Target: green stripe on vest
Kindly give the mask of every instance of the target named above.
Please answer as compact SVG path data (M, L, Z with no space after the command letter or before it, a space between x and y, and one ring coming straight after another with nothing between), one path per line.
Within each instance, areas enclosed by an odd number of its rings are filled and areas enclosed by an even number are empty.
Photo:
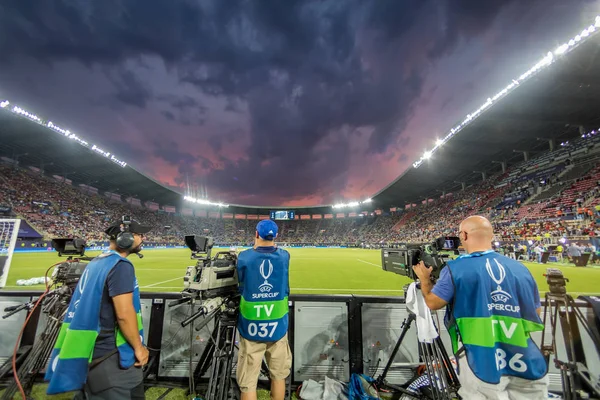
M284 317L289 311L287 295L284 299L275 301L264 301L252 302L246 301L242 296L240 303L240 312L243 317L248 320L258 321L267 320L275 320Z
M85 358L83 359L91 358L98 333L97 331L83 330L75 330L67 329L65 335L64 341L62 344L59 359L68 359Z
M485 347L494 347L497 342L504 343L524 348L528 347L529 333L543 330L543 324L531 322L523 319L497 315L485 318L459 318L456 322L458 326L462 343L466 345L473 345Z
M121 331L117 326L116 331L116 346L118 347L124 344L128 343ZM138 331L142 330L143 326L142 317L141 313L137 313L137 321Z
M448 332L450 337L453 350L452 351L453 354L456 354L458 350L458 334L455 325L453 325L447 329Z
M66 334L70 324L68 323L63 323L59 332L59 334L55 343L54 348L55 349L61 349L66 336Z

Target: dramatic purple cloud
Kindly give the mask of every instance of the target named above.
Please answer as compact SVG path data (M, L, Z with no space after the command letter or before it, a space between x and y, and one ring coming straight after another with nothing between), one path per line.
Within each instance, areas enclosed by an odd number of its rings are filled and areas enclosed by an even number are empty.
M53 120L102 146L158 181L184 191L190 188L214 200L251 205L318 205L371 196L399 175L449 127L568 36L579 30L600 9L598 1L567 2L556 0L361 1L357 0L295 1L186 1L157 2L113 0L72 2L61 0L30 6L24 1L0 4L0 95Z

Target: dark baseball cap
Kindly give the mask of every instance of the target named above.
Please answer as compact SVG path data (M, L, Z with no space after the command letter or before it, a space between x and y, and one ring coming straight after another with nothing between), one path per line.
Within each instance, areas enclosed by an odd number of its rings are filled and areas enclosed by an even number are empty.
M260 238L264 240L272 240L276 237L278 232L278 226L274 221L267 219L260 221L257 225L256 230Z
M129 232L133 233L144 234L150 231L153 228L150 226L140 224L137 220L131 220L129 227ZM121 226L124 225L122 219L111 224L104 232L112 238L116 237L122 231Z

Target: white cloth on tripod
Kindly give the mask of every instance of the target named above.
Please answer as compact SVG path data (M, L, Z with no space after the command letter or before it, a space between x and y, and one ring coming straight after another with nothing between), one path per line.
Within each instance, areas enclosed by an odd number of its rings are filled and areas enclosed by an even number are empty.
M439 336L433 321L430 310L426 304L421 290L417 288L416 282L412 282L409 286L406 292L406 306L409 311L415 314L416 318L417 334L419 342L426 343L432 343L434 339Z

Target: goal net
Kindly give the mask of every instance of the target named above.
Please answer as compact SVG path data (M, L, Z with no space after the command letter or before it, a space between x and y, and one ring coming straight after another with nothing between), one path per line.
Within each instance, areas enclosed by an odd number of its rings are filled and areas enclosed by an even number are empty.
M20 224L20 219L0 219L0 288L3 288L6 284L12 257L16 243Z

